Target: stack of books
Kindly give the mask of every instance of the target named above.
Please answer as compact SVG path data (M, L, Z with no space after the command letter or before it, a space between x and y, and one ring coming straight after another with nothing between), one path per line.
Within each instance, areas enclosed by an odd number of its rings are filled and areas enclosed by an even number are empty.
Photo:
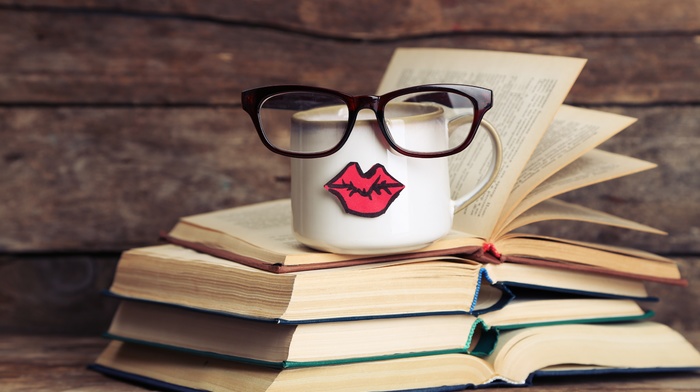
M543 220L571 220L660 234L649 226L552 198L564 192L653 168L652 163L596 149L598 145L635 121L626 116L561 105L585 61L573 58L465 50L399 49L393 57L378 93L415 84L450 82L480 85L493 89L496 101L490 121L499 129L506 150L503 174L487 194L455 219L454 232L423 249L411 253L370 256L341 255L311 250L298 243L292 234L290 200L284 199L184 217L165 235L166 244L128 250L122 254L109 294L119 299L119 307L105 336L111 341L90 368L111 376L170 390L265 391L461 389L497 385L528 385L539 376L625 372L656 372L700 369L700 354L679 332L651 320L653 313L643 306L651 300L644 283L687 284L673 260L638 250L529 234L523 228ZM478 167L481 149L469 147L476 152L450 157L455 186L467 189L481 179L463 174L466 167Z

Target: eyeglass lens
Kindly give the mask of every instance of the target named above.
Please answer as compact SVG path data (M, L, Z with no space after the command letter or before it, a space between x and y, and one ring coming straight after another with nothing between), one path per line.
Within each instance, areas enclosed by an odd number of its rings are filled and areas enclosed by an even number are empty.
M474 106L471 100L464 96L453 92L441 91L425 91L398 96L387 102L385 109L385 128L394 143L402 149L416 153L423 153L428 154L441 153L459 147L469 135L474 117Z
M384 127L391 141L401 149L420 154L431 154L444 152L462 145L469 136L473 120L474 107L471 100L460 93L437 90L400 95L388 101L384 107ZM304 91L291 91L270 96L259 106L259 119L262 130L269 142L278 149L296 153L321 153L334 148L340 143L348 130L349 108L341 97L329 93ZM357 121L376 121L374 113L364 110L359 113Z
M330 150L340 143L346 131L349 115L349 111L343 99L335 95L317 92L292 91L271 96L262 103L259 110L260 125L268 141L275 147L281 150L297 153L317 153ZM311 132L310 126L320 131L314 139L314 143L305 142L300 132Z

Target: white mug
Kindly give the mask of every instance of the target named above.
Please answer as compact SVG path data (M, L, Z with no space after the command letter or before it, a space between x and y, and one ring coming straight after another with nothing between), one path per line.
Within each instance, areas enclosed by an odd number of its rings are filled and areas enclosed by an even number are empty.
M294 234L298 241L312 248L335 253L365 255L411 251L424 247L447 234L451 229L454 214L479 197L495 179L501 162L501 144L496 130L486 120L480 123L488 132L495 150L488 176L471 191L453 201L450 196L450 183L447 157L433 158L416 158L402 155L392 150L382 135L373 112L364 109L359 114L349 138L340 150L330 156L308 159L293 158L291 164L291 197ZM390 120L407 129L405 145L434 146L434 150L444 150L452 123L447 121L442 107L416 103L403 103L399 115ZM346 116L338 114L338 108L327 107L296 113L292 118L292 142L300 146L323 145L330 132L345 132ZM435 126L445 131L436 133Z

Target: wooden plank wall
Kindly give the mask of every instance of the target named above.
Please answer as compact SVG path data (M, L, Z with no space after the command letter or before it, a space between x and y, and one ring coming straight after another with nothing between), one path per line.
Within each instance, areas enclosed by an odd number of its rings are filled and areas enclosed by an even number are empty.
M170 228L179 216L286 196L289 191L289 161L265 151L240 107L240 90L260 85L286 83L320 85L355 94L373 93L395 47L438 47L473 48L575 56L590 59L566 103L637 116L639 122L603 146L607 149L658 162L659 169L568 194L566 199L650 224L670 232L666 238L606 228L550 224L541 231L563 236L642 248L677 258L691 284L688 288L652 286L663 299L657 307L658 318L682 330L700 329L697 311L700 295L700 163L700 2L693 0L549 0L417 1L383 2L360 0L158 1L0 0L0 313L0 332L100 333L115 307L98 293L108 286L119 253L127 248L157 243L159 231Z

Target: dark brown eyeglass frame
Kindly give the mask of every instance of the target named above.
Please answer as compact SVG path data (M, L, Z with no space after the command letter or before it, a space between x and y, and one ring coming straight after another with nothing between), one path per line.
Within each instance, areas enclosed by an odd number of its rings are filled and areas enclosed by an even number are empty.
M394 150L403 155L418 158L435 158L448 156L463 151L473 140L485 113L492 107L492 90L476 86L456 84L428 84L396 90L379 96L372 95L350 96L334 90L312 86L292 85L267 86L243 91L241 95L242 101L242 107L250 116L261 140L266 147L277 154L294 158L318 158L331 155L341 149L348 139L353 128L360 110L369 109L375 113L379 127L385 139ZM431 93L438 92L445 92L457 94L470 100L474 109L472 125L468 135L463 143L451 149L436 153L417 152L403 149L394 142L385 125L384 108L389 101L399 96L423 92ZM301 92L320 93L337 97L347 105L349 111L347 127L343 136L336 146L325 151L310 153L288 151L277 148L269 141L262 128L259 115L261 106L269 97L290 92Z

